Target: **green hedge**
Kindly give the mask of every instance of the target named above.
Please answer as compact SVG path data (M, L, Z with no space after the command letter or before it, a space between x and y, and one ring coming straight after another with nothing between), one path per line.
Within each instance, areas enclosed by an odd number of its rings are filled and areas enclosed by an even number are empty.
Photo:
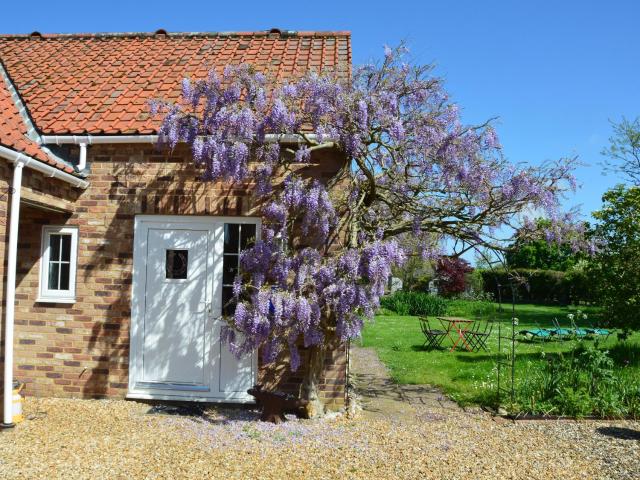
M511 283L513 282L517 302L567 305L572 303L576 304L580 302L591 302L593 298L591 293L593 289L589 287L589 281L583 272L566 272L550 270L512 269L511 274L504 270L482 270L483 284L485 292L491 293L496 301L500 299L504 302L510 302L512 298Z
M433 316L444 315L447 310L447 304L446 300L440 297L422 292L402 291L398 291L390 295L386 296L381 299L381 307L391 310L400 315Z

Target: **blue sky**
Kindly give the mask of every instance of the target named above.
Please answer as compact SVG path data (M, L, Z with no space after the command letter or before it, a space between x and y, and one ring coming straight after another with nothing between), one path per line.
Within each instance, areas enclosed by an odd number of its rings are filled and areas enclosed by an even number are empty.
M613 176L601 176L600 153L612 131L608 120L640 116L640 2L631 0L537 1L400 1L237 1L127 1L89 2L85 1L30 1L27 8L23 2L6 2L0 22L2 33L122 31L213 31L260 30L276 27L291 30L351 30L355 64L381 55L383 44L394 45L406 39L415 61L437 63L437 74L444 77L453 99L461 105L465 122L477 123L498 115L497 129L509 160L535 163L564 156L578 156L586 165L576 172L583 189L566 201L568 205L581 204L585 213L598 209L602 193L620 180Z

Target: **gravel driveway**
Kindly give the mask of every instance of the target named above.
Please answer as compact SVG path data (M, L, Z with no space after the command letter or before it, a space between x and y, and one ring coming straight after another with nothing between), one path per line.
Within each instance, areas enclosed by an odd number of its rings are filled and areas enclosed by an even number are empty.
M361 415L351 420L344 418L320 421L290 421L278 426L256 422L255 412L236 409L206 411L203 415L179 416L150 414L150 405L127 401L48 399L30 399L25 406L29 419L13 430L0 433L0 478L5 479L198 478L439 478L492 478L554 479L577 478L640 478L640 424L627 422L595 422L497 423L484 415L459 412L421 411L411 418L373 418Z
M389 479L640 479L640 422L524 422L496 421L482 412L464 412L429 386L399 387L388 381L385 368L370 350L354 351L353 364L357 388L364 410L351 419L343 416L317 421L291 419L280 426L259 422L255 411L244 408L222 408L183 412L179 415L158 414L149 404L117 400L26 399L27 420L14 429L0 432L0 479L206 479L324 479L347 478Z

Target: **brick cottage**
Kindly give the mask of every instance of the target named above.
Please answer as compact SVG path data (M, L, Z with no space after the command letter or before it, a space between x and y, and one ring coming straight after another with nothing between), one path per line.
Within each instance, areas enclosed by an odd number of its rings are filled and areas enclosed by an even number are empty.
M245 391L256 382L298 393L301 373L291 374L284 360L271 367L262 366L258 354L238 360L219 342L220 314L241 249L253 235L259 234L260 218L255 215L251 192L223 184L203 184L186 147L169 152L155 148L159 119L150 117L148 101L158 98L177 100L183 77L203 78L212 68L220 72L227 64L250 63L277 81L301 75L312 68L349 76L351 59L350 35L345 32L297 32L273 30L267 32L168 34L161 30L153 34L0 35L0 244L3 309L2 352L5 392L14 378L26 384L26 393L39 396L101 397L239 402L251 400ZM327 408L338 408L345 402L346 350L343 346L327 355L321 389ZM315 176L329 178L344 161L336 152L317 157Z

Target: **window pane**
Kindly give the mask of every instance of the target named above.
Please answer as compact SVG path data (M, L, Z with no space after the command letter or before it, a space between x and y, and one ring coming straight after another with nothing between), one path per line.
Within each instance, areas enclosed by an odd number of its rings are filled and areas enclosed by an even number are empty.
M188 269L188 250L166 250L166 262L165 267L166 275L166 279L187 279Z
M252 247L255 242L256 232L256 226L253 224L243 224L241 228L241 250L244 250L248 248Z
M70 264L66 263L66 264L62 263L64 264L60 264L60 281L59 290L69 290L70 278Z
M51 234L49 238L49 244L50 248L49 255L49 260L53 261L54 260L60 260L60 247L61 235L57 234Z
M64 261L70 261L71 253L71 235L61 235L61 260Z
M223 314L229 316L235 314L235 301L233 301L233 291L232 287L222 287L222 308Z
M234 279L238 271L238 261L239 259L237 255L224 255L223 260L223 285L229 285L233 284Z
M238 253L239 239L239 224L225 224L224 229L224 253Z
M49 263L49 267L48 290L59 290L59 263Z

